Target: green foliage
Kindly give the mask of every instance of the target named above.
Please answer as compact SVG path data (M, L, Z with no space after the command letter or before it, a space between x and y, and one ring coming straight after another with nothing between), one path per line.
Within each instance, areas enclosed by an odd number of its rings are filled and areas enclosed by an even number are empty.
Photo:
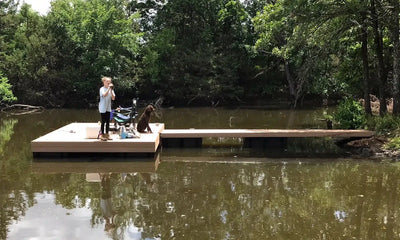
M110 76L115 80L118 96L123 97L124 90L131 89L137 79L137 59L140 47L139 40L141 33L137 20L140 16L135 12L126 13L127 1L83 0L57 0L52 2L52 8L48 16L41 16L32 10L29 5L23 4L18 12L4 10L5 17L0 14L0 24L5 27L0 29L0 71L4 72L13 86L13 91L20 101L32 104L49 106L53 107L71 105L86 107L86 103L95 102L98 94L98 88L101 84L100 78L105 75Z
M323 114L323 118L326 120L331 120L332 121L334 117L330 114Z
M395 116L391 114L387 114L382 117L378 116L373 116L368 119L368 127L376 131L377 134L382 135L388 136L390 141L385 144L384 148L391 150L399 150L400 148L400 118L399 116Z
M11 138L14 133L14 127L16 123L17 125L18 120L13 119L9 119L7 120L2 120L0 123L0 156L3 157L3 152L5 151L5 147L8 142L9 142Z
M400 137L395 137L391 139L390 140L388 143L386 143L384 147L387 149L392 150L399 150L400 148Z
M387 114L382 117L378 116L373 116L368 118L367 123L368 128L371 129L375 130L377 134L388 135L392 135L397 133L397 132L400 128L400 117L391 115L392 114Z
M362 93L359 82L362 78L362 67L360 57L360 40L359 33L363 14L369 7L369 1L346 1L341 4L336 4L331 1L305 1L279 0L266 4L263 11L260 11L254 19L255 30L259 34L255 46L261 54L275 55L281 65L285 64L285 74L288 82L287 87L292 98L296 101L303 96L310 94L327 98L331 97L340 98L344 96L358 96Z
M346 99L340 103L337 109L334 113L333 115L333 119L339 124L340 128L347 129L355 129L364 128L366 124L366 119L364 111L362 105L358 102L351 99Z
M139 93L149 95L156 90L165 97L167 104L203 104L222 103L226 104L238 102L243 96L245 83L255 74L251 56L247 49L254 44L250 17L244 5L238 1L215 0L211 1L203 0L199 1L177 0L168 2L163 8L159 9L154 21L156 27L154 32L148 33L145 37L145 45L142 52L143 56L141 65L143 70L139 86Z
M142 51L143 56L142 61L144 75L149 78L150 82L154 84L159 84L162 80L163 76L166 75L167 68L163 63L163 59L167 59L171 57L175 50L175 43L174 45L176 35L175 31L171 28L165 28L162 30L153 37L151 39L147 45Z
M268 0L246 1L216 0L133 1L123 0L110 1L104 0L54 0L48 16L42 16L32 10L29 5L23 4L18 10L16 1L8 0L0 3L0 69L8 79L19 101L50 106L85 106L96 101L101 76L111 76L115 82L118 99L130 98L137 92L141 99L164 95L166 104L206 104L215 103L228 104L266 97L277 99L289 98L295 103L304 97L331 98L339 99L344 96L359 97L363 92L360 86L363 67L360 60L360 27L366 12L369 26L368 41L371 77L375 77L377 69L374 36L372 23L376 16L370 13L371 1L346 1L340 4L330 0L318 1ZM391 71L393 60L391 54L393 46L389 33L392 22L385 17L391 8L389 2L381 1L376 6L387 72ZM376 95L381 86L379 81L371 81L371 93Z
M16 27L10 47L14 50L7 53L4 65L0 68L8 78L13 87L14 93L21 102L29 102L29 104L40 104L48 101L52 102L56 98L53 94L59 93L49 80L50 71L53 53L52 50L54 46L51 45L44 27L44 19L31 9L29 5L24 4L16 17L18 24ZM64 97L61 93L58 97ZM59 82L57 86L62 85Z
M10 102L18 100L17 99L13 94L11 88L12 86L8 83L8 79L2 75L1 71L0 73L0 106L2 102L3 103Z
M124 89L129 89L137 80L135 71L137 64L135 59L139 52L139 40L142 35L140 28L137 22L140 16L136 13L126 14L126 5L125 1L112 1L98 0L94 1L74 0L58 0L53 2L52 9L48 17L49 28L59 51L64 54L57 59L60 63L62 70L67 72L76 78L71 83L71 94L78 97L78 101L89 97L95 101L98 91L97 87L101 85L100 80L101 76L111 76L115 82L117 92Z

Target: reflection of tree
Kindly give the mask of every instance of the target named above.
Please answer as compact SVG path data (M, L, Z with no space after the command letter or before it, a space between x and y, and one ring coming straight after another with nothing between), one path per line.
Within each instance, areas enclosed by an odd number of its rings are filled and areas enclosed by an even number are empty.
M0 154L3 158L3 152L4 154L6 144L10 141L12 134L13 136L14 130L13 132L14 126L18 121L15 119L8 119L6 120L2 120L0 123Z
M289 156L304 157L327 157L329 158L333 156L345 156L345 151L337 146L332 138L326 138L289 138L288 141L287 152L285 153Z
M389 171L396 172L386 168L375 171L373 166L360 165L359 169L352 169L353 164L339 163L322 165L318 164L301 165L289 164L264 165L234 166L213 164L207 167L194 164L175 163L164 165L156 175L154 187L148 188L137 175L118 187L119 195L125 196L119 203L125 219L143 230L143 237L153 237L159 234L164 238L175 237L179 239L221 239L228 238L253 239L257 238L292 239L335 238L341 236L347 239L359 234L359 238L366 239L368 235L375 239L388 236L381 226L389 227L389 222L385 224L382 215L392 216L391 221L397 223L398 209L392 200L394 195L382 196L377 210L376 199L367 197L374 195L383 188L387 192L398 192L397 188L383 181L380 186L377 179L382 177L382 172ZM391 232L397 231L396 225L392 223ZM373 217L378 226L369 223ZM127 187L132 184L132 191ZM357 170L362 170L362 174Z
M388 177L388 184L391 191L387 192L388 197L389 199L387 202L387 215L386 239L393 239L396 237L394 236L399 237L398 233L399 231L399 225L396 218L398 214L398 210L399 208L397 203L398 201L397 197L399 196L398 193L398 178L399 174L392 171L393 172L389 172ZM397 229L396 227L397 224Z
M24 213L26 207L23 203L24 201L21 195L17 192L12 190L11 184L12 180L8 177L10 169L10 163L9 159L5 154L7 151L6 147L14 133L13 129L18 120L12 119L8 119L0 121L0 239L6 239L8 226L11 220L17 218L19 215ZM11 204L14 202L15 204Z
M88 119L88 114L84 114L80 111L69 111L64 114L62 110L58 110L55 114L63 116L55 119L53 111L46 111L41 114L33 114L17 116L9 118L0 112L0 239L6 239L8 226L12 220L17 220L24 214L26 209L34 204L34 192L55 191L62 195L65 182L73 183L84 182L83 176L70 174L42 176L30 174L30 167L32 159L32 154L30 146L30 142L34 139L46 133L51 129L56 129L72 121L76 121L80 119ZM70 192L64 193L64 197L58 198L59 202L71 207L75 205L75 195L73 191L79 191L79 201L85 201L92 191L79 186L86 186L88 185L77 184L70 188ZM73 204L67 204L73 198ZM74 180L70 181L70 177Z
M370 162L329 162L322 160L300 163L294 160L254 164L235 164L183 162L163 162L158 168L157 173L131 173L126 175L111 173L103 184L86 182L84 174L63 174L43 175L35 174L25 177L21 167L11 166L7 168L8 179L15 182L6 191L2 183L1 208L2 237L6 235L6 228L10 221L9 208L13 210L12 216L16 218L24 214L26 207L33 204L32 199L32 193L48 191L54 193L57 203L66 208L72 208L88 206L94 211L91 221L93 226L105 226L106 222L101 206L102 193L111 197L114 229L108 236L113 239L123 239L125 233L135 226L142 238L183 239L370 239L400 239L397 234L400 230L399 208L396 204L399 198L398 178L400 170L388 164L378 164ZM14 161L12 157L6 161ZM25 191L24 195L18 193Z
M285 163L283 159L276 163L250 164L227 164L186 162L162 162L158 168L157 173L143 173L129 174L122 180L120 174L112 173L109 178L112 205L115 216L115 229L109 238L123 239L124 233L132 226L142 233L142 239L159 236L163 239L173 238L178 239L350 239L399 239L400 221L398 202L400 196L398 178L400 169L388 164L380 164L360 161L354 162L328 162L322 159L300 164L292 159ZM6 239L8 227L13 219L18 219L25 214L26 209L34 204L34 193L50 192L55 195L56 203L68 209L88 206L94 212L90 223L94 226L105 226L100 204L102 189L100 184L87 183L84 174L67 173L63 174L31 174L28 167L32 159L29 142L33 139L74 119L85 119L88 115L78 111L75 115L65 114L54 122L54 113L47 112L36 116L21 116L16 120L0 120L0 239ZM307 141L298 140L289 151L307 153L311 149L327 149L331 143L318 142L311 139ZM239 116L236 121L243 120Z
M205 164L171 163L163 165L157 173L144 178L139 174L129 175L124 182L120 181L117 174L111 174L112 203L116 214L116 226L122 233L132 224L142 231L142 238L152 238L159 235L163 238L169 238L174 236L178 239L219 239L230 238L251 239L260 238L291 239L336 238L340 236L347 238L358 236L364 239L385 239L398 230L398 209L395 204L397 188L393 177L399 172L383 165L377 170L376 165L338 163L330 164L305 164L243 165ZM95 219L102 219L101 212L94 209ZM121 239L122 235L114 238Z
M399 192L397 181L399 170L388 165L378 165L374 163L349 163L345 162L323 163L319 162L298 164L297 162L260 164L219 164L166 162L159 166L157 173L133 173L121 178L121 174L112 173L102 184L87 183L82 174L34 175L33 191L52 191L56 196L56 202L67 208L88 206L93 210L92 225L105 226L106 222L101 206L101 197L111 196L114 230L109 233L111 239L123 239L124 233L134 226L141 232L143 239L154 237L184 239L312 239L350 239L354 237L361 239L399 239L395 233L399 231L399 209L396 204Z

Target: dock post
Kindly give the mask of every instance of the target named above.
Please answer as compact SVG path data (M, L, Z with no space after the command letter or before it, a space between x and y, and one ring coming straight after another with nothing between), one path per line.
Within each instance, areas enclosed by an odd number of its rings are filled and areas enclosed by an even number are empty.
M202 147L202 138L185 138L184 140L183 138L183 142L182 146L184 147L193 148L198 148Z
M244 138L244 145L242 146L249 148L274 148L283 149L287 147L287 138L285 137L256 137L252 138Z
M202 138L162 138L162 146L168 148L198 148L202 147Z

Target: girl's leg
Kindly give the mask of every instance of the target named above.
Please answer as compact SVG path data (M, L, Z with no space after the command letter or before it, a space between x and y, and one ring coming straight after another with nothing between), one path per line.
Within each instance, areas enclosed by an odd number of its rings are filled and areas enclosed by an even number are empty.
M105 115L106 121L105 119L106 127L106 134L110 133L109 132L110 120L110 112L107 112L105 113L106 117Z
M107 133L103 130L105 130L104 127L105 127L106 119L106 113L101 113L101 133L103 134Z

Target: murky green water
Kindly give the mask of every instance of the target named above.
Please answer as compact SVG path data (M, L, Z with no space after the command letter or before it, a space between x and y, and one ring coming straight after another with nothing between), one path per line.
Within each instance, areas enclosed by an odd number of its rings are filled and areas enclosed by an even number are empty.
M243 148L238 145L219 144L222 139L210 139L209 143L215 147L196 149L164 149L153 159L53 159L58 161L32 159L29 141L71 122L98 121L99 117L95 110L50 110L39 114L16 116L0 114L0 239L221 239L400 239L400 218L399 214L400 186L400 165L395 163L381 163L360 159L350 159L334 146L331 139L293 140L284 152L271 156L268 150ZM164 122L167 128L314 128L325 127L321 120L323 109L290 111L286 110L202 108L178 109L165 109L159 118L152 121Z

